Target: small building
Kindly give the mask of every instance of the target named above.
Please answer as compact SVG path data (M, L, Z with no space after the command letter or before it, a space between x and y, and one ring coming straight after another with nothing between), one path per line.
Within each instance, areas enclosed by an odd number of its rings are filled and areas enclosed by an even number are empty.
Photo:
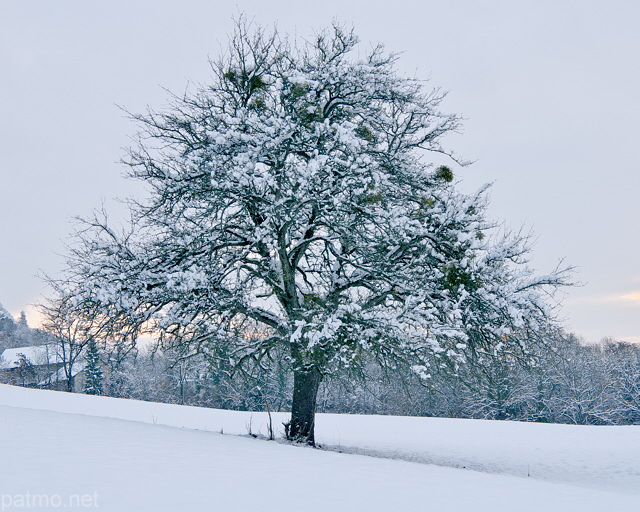
M64 390L69 389L63 361L54 345L39 345L14 348L4 350L0 356L0 382L22 386ZM84 390L84 360L74 363L73 380L73 390L77 392Z

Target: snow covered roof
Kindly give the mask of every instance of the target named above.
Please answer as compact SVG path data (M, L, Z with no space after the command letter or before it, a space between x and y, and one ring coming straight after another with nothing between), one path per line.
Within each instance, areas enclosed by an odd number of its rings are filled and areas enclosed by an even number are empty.
M0 357L2 360L3 366L11 368L19 367L19 354L23 354L33 365L43 365L63 362L57 353L55 347L48 345L39 345L6 349Z
M57 370L57 371L43 379L39 384L44 385L50 382L61 382L67 379L64 367L62 367ZM78 361L73 367L72 375L75 377L76 376L85 369L85 365L84 361Z

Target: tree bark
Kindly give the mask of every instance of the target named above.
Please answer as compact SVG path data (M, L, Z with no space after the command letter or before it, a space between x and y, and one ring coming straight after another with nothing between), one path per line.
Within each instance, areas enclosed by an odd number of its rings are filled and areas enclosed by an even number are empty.
M74 392L74 385L75 377L71 375L71 370L69 373L69 376L67 380L67 391L70 392Z
M315 426L315 416L317 401L317 394L322 377L319 371L315 368L310 370L298 370L294 372L294 382L293 397L291 415L291 420L288 426L288 438L294 441L310 445L315 446L314 428Z

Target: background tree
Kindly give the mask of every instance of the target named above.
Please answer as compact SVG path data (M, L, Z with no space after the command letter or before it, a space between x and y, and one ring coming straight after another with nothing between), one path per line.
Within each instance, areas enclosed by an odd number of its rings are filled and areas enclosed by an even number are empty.
M151 195L143 201L132 203L132 226L120 233L98 216L86 224L70 257L68 282L76 307L94 310L170 336L193 351L225 353L231 367L262 365L277 353L284 353L294 381L288 437L313 444L317 392L324 377L343 371L361 371L370 359L390 372L407 367L424 379L434 370L453 372L467 360L483 361L483 354L522 355L526 351L513 328L539 328L548 322L551 310L542 288L563 285L564 273L557 272L538 278L526 268L527 238L501 234L484 217L484 191L470 197L456 192L451 168L429 164L430 153L450 154L441 144L442 137L458 128L458 117L438 112L443 94L395 71L396 56L385 53L381 46L356 51L358 40L353 33L336 25L308 42L293 44L273 33L248 27L241 19L225 53L214 65L211 84L177 98L168 112L134 116L142 126L138 147L130 151L129 175L148 184Z
M88 309L77 302L70 290L65 284L49 279L49 283L52 287L54 293L48 301L39 305L39 310L43 317L42 324L43 328L50 336L50 347L57 355L62 367L67 384L67 390L73 392L74 388L75 375L84 363L88 346L114 337L118 323L116 318L94 308Z
M101 395L103 391L102 384L103 374L101 369L100 354L95 340L91 339L87 344L85 359L85 384L84 391L86 394Z
M35 365L22 353L17 353L17 361L15 361L17 368L17 373L20 380L21 386L33 385L37 385L38 381L38 376Z
M0 334L3 338L7 338L11 336L15 332L16 328L16 323L14 319L10 313L0 304Z
M54 351L62 365L63 372L67 383L67 391L73 392L76 371L83 360L86 345L91 340L93 335L90 323L85 322L77 312L73 310L71 302L68 298L56 297L40 307L43 317L42 327L52 335L51 351Z
M604 355L608 361L609 379L608 391L612 396L613 404L609 404L609 415L619 424L640 424L640 348L638 344L619 342L608 339L604 340Z

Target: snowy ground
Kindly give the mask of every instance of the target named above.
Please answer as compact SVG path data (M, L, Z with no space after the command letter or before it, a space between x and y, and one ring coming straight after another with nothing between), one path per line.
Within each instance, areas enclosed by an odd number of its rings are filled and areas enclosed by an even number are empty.
M266 511L298 508L311 511L347 510L352 511L404 510L471 511L553 511L640 510L640 427L583 427L466 420L336 415L319 415L317 429L319 442L339 450L378 455L373 457L309 449L226 434L266 433L266 415L213 410L26 389L0 385L0 510L35 510L96 508L109 511ZM286 415L274 416L274 425L280 427Z

